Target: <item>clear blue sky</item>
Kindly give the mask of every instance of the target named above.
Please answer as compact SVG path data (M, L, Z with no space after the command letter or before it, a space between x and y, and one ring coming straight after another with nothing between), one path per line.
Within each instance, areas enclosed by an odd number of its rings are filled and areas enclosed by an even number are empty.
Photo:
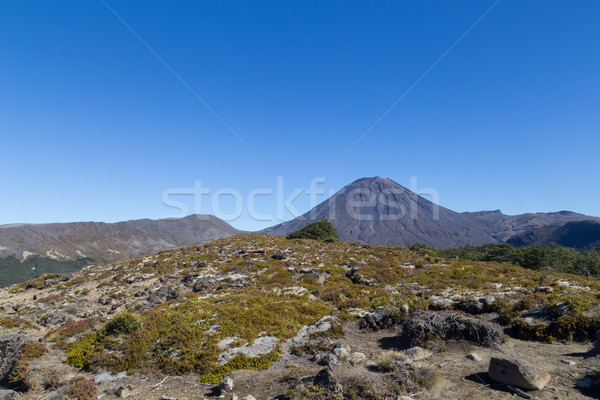
M283 177L286 197L296 188L307 188L313 178L326 177L324 188L338 189L363 176L384 176L408 187L412 176L417 176L420 187L436 188L442 205L457 211L499 209L508 214L567 209L600 216L599 160L600 134L600 1L502 0L345 158L341 156L397 99L493 5L494 1L256 1L106 1L109 6L260 155L257 159L100 1L54 1L0 1L0 99L1 169L0 224L18 222L115 221L140 218L159 218L177 213L162 203L163 192L171 188L192 188L196 180L212 190L232 187L245 197L255 188L275 188L278 175ZM245 213L231 224L241 229L259 229L271 223L254 221ZM257 211L275 213L275 197L262 196L257 203ZM302 212L309 208L308 196L303 195L293 204ZM222 211L232 207L231 198L222 198Z

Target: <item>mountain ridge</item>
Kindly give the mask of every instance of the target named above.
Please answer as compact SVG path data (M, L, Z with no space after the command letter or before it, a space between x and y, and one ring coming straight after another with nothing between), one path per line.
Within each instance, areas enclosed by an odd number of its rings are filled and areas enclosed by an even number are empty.
M243 233L215 216L197 214L178 219L169 218L156 220L148 219L131 220L113 223L99 222L86 222L31 224L8 224L0 226L0 259L12 255L23 261L30 255L36 255L57 260L72 260L89 257L99 261L114 261L144 255L153 252L187 246L197 243Z
M423 243L436 247L446 248L491 243L502 243L520 233L546 225L590 219L600 221L600 218L588 216L569 211L561 211L549 213L527 213L513 216L504 214L499 210L468 212L459 213L441 206L437 205L388 178L373 177L359 179L341 189L331 197L299 217L265 229L260 232L277 235L286 235L312 222L319 220L328 220L337 228L342 241L360 241L375 245L402 245ZM364 209L367 213L357 214L360 218L354 218L348 210L356 207ZM400 210L395 214L386 213L393 209Z

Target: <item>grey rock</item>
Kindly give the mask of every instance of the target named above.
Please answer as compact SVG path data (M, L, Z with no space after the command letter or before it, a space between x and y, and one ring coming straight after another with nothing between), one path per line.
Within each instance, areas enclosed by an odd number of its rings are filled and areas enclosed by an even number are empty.
M39 323L44 326L61 324L65 322L66 322L68 315L66 312L60 311L56 311L58 312L52 312L45 315L40 318Z
M433 353L429 350L417 346L403 351L403 353L409 361L418 361L431 357Z
M350 359L351 363L355 365L362 364L366 361L366 356L364 353L358 352L354 352L350 354Z
M18 334L5 334L0 336L0 383L7 382L16 365L16 362L24 345L28 342L28 338L26 336Z
M112 302L112 298L108 296L102 296L98 299L98 303L100 303L102 305L108 305Z
M147 301L153 305L157 305L177 298L177 293L171 288L167 286L162 286L154 291L147 297Z
M348 358L349 354L347 349L343 347L338 347L340 348L334 348L333 351L334 354L341 359L345 359Z
M213 280L208 278L202 278L198 280L197 280L193 287L193 292L197 292L196 293L204 291L209 289L215 286L216 284L217 283Z
M256 400L254 396L250 395L249 395L242 397L241 400Z
M224 377L219 384L219 388L222 395L223 394L228 393L233 391L234 383L233 379L229 376Z
M571 360L562 359L561 362L561 363L573 366L573 365L577 365L575 364L577 363Z
M496 357L492 357L490 361L488 372L489 376L492 380L530 390L542 390L550 380L550 375L545 371L538 368L534 365L526 361L512 358Z
M0 389L0 400L14 400L19 398L20 397L18 393L12 390L10 390Z
M476 362L480 362L481 360L481 358L475 353L471 353L467 355L467 358L471 360Z
M134 394L133 387L129 385L125 386L120 386L115 389L114 392L115 395L120 398L126 398Z

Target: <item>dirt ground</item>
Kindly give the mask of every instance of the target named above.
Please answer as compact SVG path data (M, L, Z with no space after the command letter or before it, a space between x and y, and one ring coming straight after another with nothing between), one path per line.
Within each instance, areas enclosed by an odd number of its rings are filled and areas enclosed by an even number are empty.
M504 385L491 382L488 377L487 370L490 358L495 355L504 355L527 360L550 373L551 377L550 383L542 390L528 392L532 399L600 399L600 393L586 392L575 387L576 380L591 372L600 370L600 357L588 356L589 344L569 343L544 343L509 339L498 351L461 342L449 341L447 350L415 364L419 367L429 367L439 370L444 378L435 388L414 394L412 399L452 399L477 400L514 399L519 398ZM219 393L211 386L197 383L194 376L160 377L136 374L117 380L99 383L101 393L98 399L113 399L117 397L105 391L123 385L131 385L134 391L128 398L132 400L159 400L163 395L183 400L219 398ZM234 374L234 393L241 397L250 393L258 400L273 399L285 393L292 383L288 378L314 374L323 368L305 358L286 354L267 371L239 371ZM376 358L379 353L387 349L398 349L397 330L368 331L360 330L355 323L348 323L345 328L344 337L336 340L349 346L351 350L365 353L368 362ZM22 400L41 399L46 394L39 392L23 394ZM482 359L478 363L467 358L468 353L476 353ZM574 365L564 364L561 360L575 361ZM366 374L373 374L363 368Z

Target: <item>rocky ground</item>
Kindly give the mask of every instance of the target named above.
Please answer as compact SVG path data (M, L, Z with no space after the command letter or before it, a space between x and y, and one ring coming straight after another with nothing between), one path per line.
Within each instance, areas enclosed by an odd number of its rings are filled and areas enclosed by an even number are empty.
M395 399L403 396L418 399L502 399L521 395L537 399L600 398L600 362L592 342L600 326L598 314L599 279L523 269L511 265L447 260L413 249L286 239L264 235L244 235L128 261L90 266L71 276L47 276L0 291L0 354L0 381L5 390L0 398L42 399L85 398L178 399L243 398L250 395L257 399ZM500 383L489 368L492 357L526 362L525 366L508 371L509 378ZM544 386L539 390L526 389L527 384Z

